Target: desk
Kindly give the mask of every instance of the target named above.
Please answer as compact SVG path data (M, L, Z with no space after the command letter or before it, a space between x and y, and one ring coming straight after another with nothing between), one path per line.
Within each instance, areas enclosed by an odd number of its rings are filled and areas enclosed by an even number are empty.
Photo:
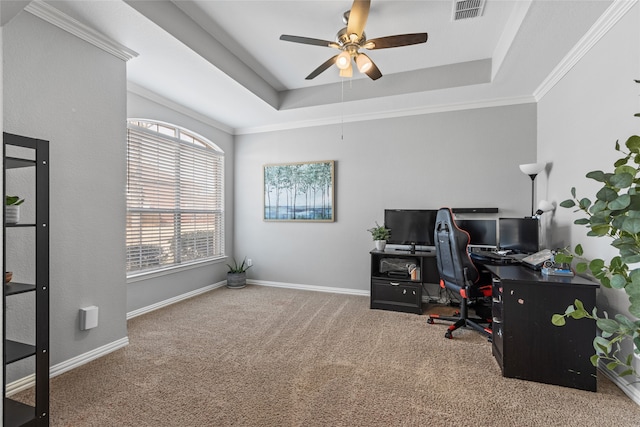
M565 312L567 306L580 298L588 312L595 306L596 291L600 285L580 277L545 276L538 272L519 265L484 265L492 275L493 289L493 325L492 352L502 370L503 376L522 379L592 391L597 391L596 368L590 363L590 357L595 353L592 342L596 334L595 321L587 319L574 320L569 318L564 327L554 326L551 322L552 314Z

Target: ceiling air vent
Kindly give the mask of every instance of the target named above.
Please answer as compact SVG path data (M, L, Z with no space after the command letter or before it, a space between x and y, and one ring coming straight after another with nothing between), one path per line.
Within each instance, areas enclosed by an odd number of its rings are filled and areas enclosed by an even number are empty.
M482 15L485 3L485 0L454 0L453 7L453 21L459 20L478 17Z

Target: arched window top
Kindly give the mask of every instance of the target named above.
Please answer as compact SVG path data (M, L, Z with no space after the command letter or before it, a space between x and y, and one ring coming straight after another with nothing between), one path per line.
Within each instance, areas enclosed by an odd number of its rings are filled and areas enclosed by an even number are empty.
M154 132L173 139L180 142L189 143L206 149L210 149L222 154L225 152L217 145L206 138L193 132L177 126L167 123L158 121L141 119L129 119L128 124L150 132Z

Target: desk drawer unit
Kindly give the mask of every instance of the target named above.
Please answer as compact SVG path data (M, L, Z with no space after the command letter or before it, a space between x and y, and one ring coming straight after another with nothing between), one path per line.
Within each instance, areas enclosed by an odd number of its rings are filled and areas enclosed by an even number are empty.
M420 283L413 283L409 281L398 281L391 279L383 279L373 278L371 284L371 299L370 308L375 309L381 309L405 312L411 313L422 314L422 288Z
M492 304L492 353L498 362L502 370L503 367L502 361L503 359L503 339L504 335L503 326L502 288L502 284L500 280L494 277L492 280L493 287Z
M493 302L492 306L493 326L492 352L505 377L516 378L592 391L596 391L596 368L591 364L590 357L594 352L592 342L596 333L595 321L585 319L569 319L564 327L553 326L550 319L554 313L563 313L568 305L572 304L575 299L580 299L589 312L595 305L595 296L597 285L582 278L543 277L540 273L531 271L501 268L494 269L493 284Z

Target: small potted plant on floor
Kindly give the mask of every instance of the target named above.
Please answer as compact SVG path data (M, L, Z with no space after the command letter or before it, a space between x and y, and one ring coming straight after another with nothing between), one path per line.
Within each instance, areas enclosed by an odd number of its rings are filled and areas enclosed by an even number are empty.
M386 246L386 242L390 235L391 230L379 225L376 221L375 223L375 227L368 229L371 234L374 241L376 250L383 251Z
M233 260L233 264L227 264L229 270L227 274L227 288L238 289L246 287L246 271L252 266L247 263L246 256L239 265L234 258Z
M5 198L5 223L10 224L18 224L20 217L20 205L25 201L22 199L18 196L11 196L7 195Z

